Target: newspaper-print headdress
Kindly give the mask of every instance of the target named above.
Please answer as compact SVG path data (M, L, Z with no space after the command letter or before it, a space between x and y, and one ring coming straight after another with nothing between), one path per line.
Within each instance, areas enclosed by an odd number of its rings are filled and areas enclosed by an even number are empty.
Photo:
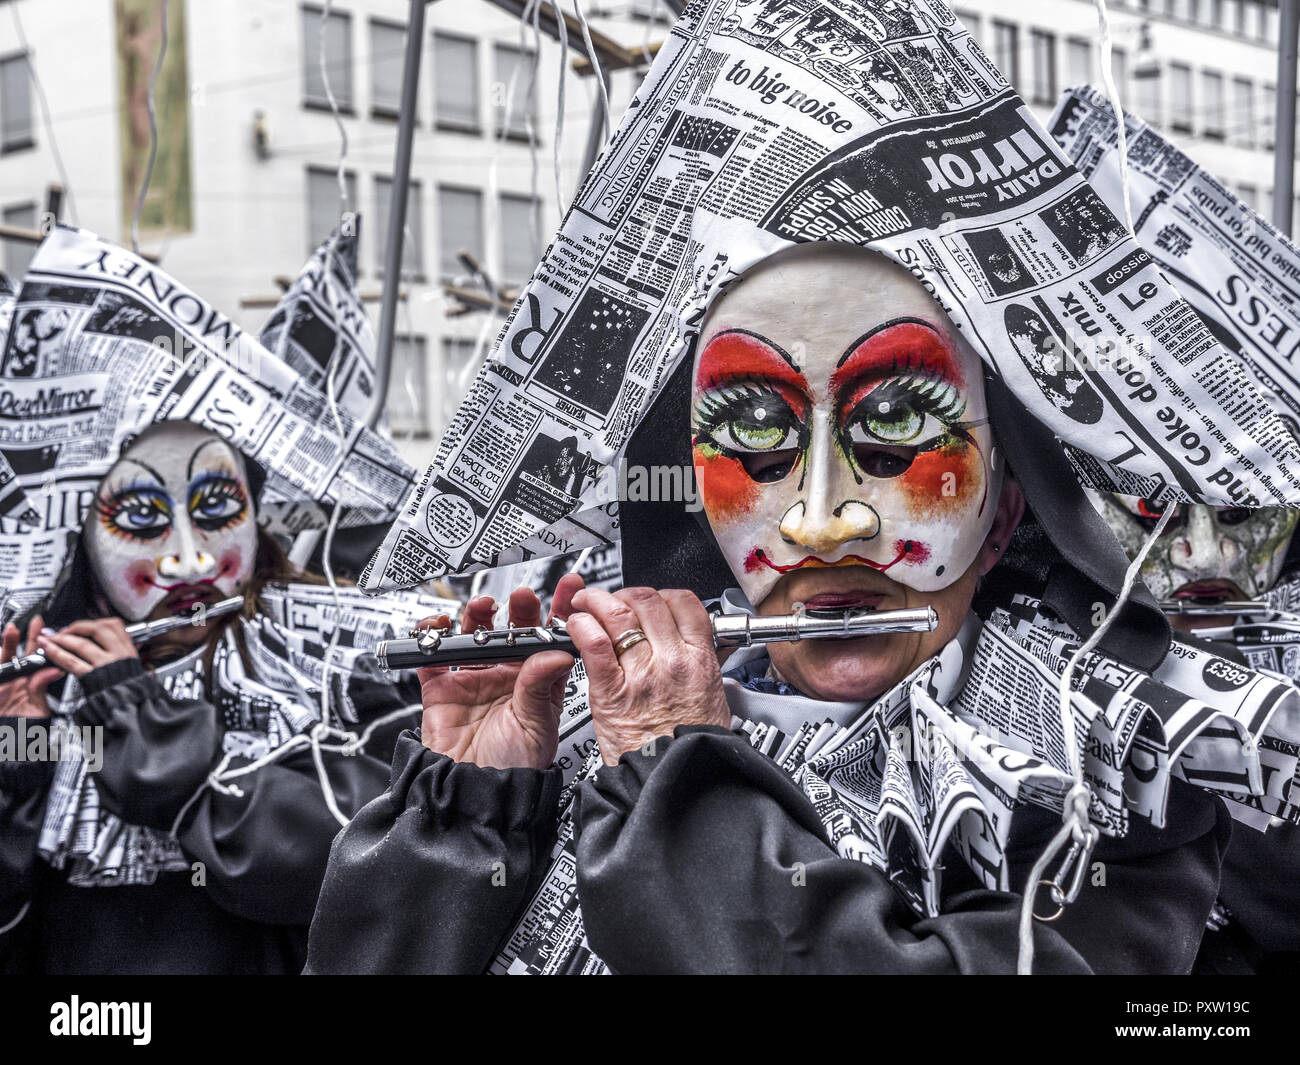
M35 523L9 523L0 540L0 587L9 593L6 614L49 591L68 557L69 534L79 531L96 487L129 440L156 422L187 419L217 432L267 474L258 520L274 531L289 533L323 525L337 505L342 527L390 520L414 481L414 472L391 445L355 416L356 397L372 386L371 334L358 323L359 304L336 235L316 255L285 298L283 319L294 324L279 335L276 355L242 330L234 321L156 266L83 230L60 226L39 248L12 309L12 321L0 360L0 453L24 491L5 516L34 510ZM321 386L336 346L335 403ZM4 471L0 466L0 501L6 501Z
M946 5L936 0L894 0L887 4L703 0L680 16L614 137L586 180L441 444L434 462L361 581L370 590L409 585L433 575L572 549L611 535L616 460L659 388L688 350L711 298L752 265L795 242L849 242L878 250L912 271L1026 408L1072 448L1089 483L1132 494L1236 505L1300 504L1293 441L1280 420L1047 134ZM587 472L575 491L541 474L558 443L575 434L580 441Z
M1300 247L1243 202L1203 168L1136 115L1124 113L1128 156L1128 189L1136 236L1145 252L1203 319L1225 352L1239 361L1252 381L1295 429L1300 421ZM1108 100L1095 89L1084 87L1065 92L1048 125L1053 136L1111 209L1124 212L1117 122Z

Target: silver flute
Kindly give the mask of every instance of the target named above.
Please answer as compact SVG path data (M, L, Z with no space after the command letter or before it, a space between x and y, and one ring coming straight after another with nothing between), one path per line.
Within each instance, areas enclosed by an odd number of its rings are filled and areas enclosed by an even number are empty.
M380 641L374 651L380 667L394 671L423 667L478 666L522 661L536 652L559 650L578 655L562 619L553 619L546 625L489 629L453 635L433 628L411 630L407 638ZM712 614L713 642L716 648L741 647L759 643L792 642L807 639L846 639L902 632L932 632L940 620L932 607L885 611L861 610L833 611L809 611L771 616Z
M1199 602L1193 598L1164 600L1160 601L1160 608L1166 615L1181 616L1206 616L1223 615L1262 616L1280 612L1277 608L1271 606L1265 601L1205 601Z
M141 645L160 635L192 625L203 624L210 619L232 613L242 608L244 604L244 597L232 597L210 604L201 605L203 609L171 617L128 625L125 630L134 645ZM29 675L50 665L43 651L36 650L22 656L0 664L0 684Z

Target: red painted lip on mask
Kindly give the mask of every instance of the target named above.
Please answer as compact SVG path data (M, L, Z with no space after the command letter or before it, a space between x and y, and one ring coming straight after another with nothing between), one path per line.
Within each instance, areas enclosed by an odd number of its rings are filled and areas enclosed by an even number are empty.
M931 555L928 546L918 541L896 541L896 557L887 563L880 563L855 555L847 555L833 562L828 562L816 556L808 556L793 564L783 565L775 563L768 558L765 551L760 548L753 549L746 558L744 565L745 573L754 572L762 565L782 575L807 567L830 568L839 566L864 565L880 572L886 572L902 560L912 564L924 562Z
M215 586L215 578L201 581L167 586L155 583L157 587L166 588L167 593L162 602L168 609L178 613L191 608L201 603L212 603L221 598L218 590Z
M1215 601L1244 600L1248 598L1235 582L1225 579L1213 579L1186 583L1173 592L1173 599L1191 599Z

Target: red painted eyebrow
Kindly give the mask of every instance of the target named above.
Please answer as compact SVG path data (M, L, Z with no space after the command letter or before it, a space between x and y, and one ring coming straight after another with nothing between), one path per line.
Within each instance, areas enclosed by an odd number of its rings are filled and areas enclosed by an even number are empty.
M946 338L929 324L916 320L907 319L887 324L857 340L850 347L831 377L832 394L838 394L847 386L865 376L897 368L926 373L950 382L960 388L964 387L964 377L956 353Z
M809 389L805 377L793 364L789 356L776 345L761 336L741 330L730 330L714 335L701 354L696 376L696 388L705 391L739 378L753 378L786 385L809 395Z

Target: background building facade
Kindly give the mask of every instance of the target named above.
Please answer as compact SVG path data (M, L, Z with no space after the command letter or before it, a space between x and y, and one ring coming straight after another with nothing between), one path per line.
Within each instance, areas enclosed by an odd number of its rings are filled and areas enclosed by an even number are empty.
M259 330L280 290L277 280L292 277L346 208L362 216L361 290L377 323L405 36L406 0L341 0L332 4L322 37L323 4L281 0L170 1L168 54L157 87L158 155L140 226L140 249L159 256L165 268L252 330ZM388 413L399 443L417 465L425 463L472 373L477 353L492 342L505 315L499 309L457 314L444 283L485 291L458 256L469 250L496 286L513 289L525 280L578 185L596 96L595 79L569 71L560 115L561 46L485 0L440 0L428 7L396 351ZM64 217L125 245L150 138L141 107L160 39L156 0L12 0L0 6L0 222L26 228L40 227L47 186L67 176ZM1126 105L1153 122L1260 211L1271 212L1277 0L1110 0L1116 73ZM1066 86L1097 79L1097 18L1092 0L962 0L957 11L1043 119ZM661 0L588 4L592 25L635 53L662 40L671 16ZM616 120L635 89L645 66L613 72L610 91ZM20 276L34 249L6 240L2 268ZM320 71L322 46L339 118L334 115ZM340 121L348 143L339 190Z

